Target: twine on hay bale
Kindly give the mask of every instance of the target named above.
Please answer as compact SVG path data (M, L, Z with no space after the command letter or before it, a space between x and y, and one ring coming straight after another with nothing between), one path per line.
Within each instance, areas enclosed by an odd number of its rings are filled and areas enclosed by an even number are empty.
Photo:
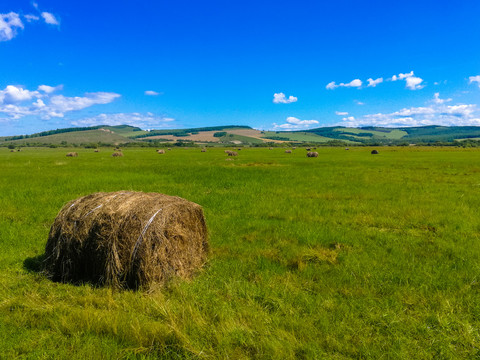
M307 155L307 157L318 157L318 152L308 152Z
M76 152L70 152L65 155L68 157L78 157L78 153Z
M97 285L105 285L117 288L149 288L152 283L163 283L172 277L190 278L204 263L208 252L207 231L202 206L181 198L162 194L120 191L109 193L94 193L69 202L59 212L50 230L45 252L44 268L47 275L54 281L78 283L87 282Z

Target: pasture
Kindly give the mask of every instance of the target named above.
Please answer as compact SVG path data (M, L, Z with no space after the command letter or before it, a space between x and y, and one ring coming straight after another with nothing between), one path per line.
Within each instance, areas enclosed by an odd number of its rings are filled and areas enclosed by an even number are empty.
M394 147L379 148L379 155L370 155L371 148L318 148L319 158L307 158L305 149L299 148L286 155L283 148L245 148L229 162L223 149L173 149L159 156L154 149L125 148L123 157L112 158L112 149L44 149L27 148L14 153L0 147L0 358L51 359L349 359L468 359L480 356L480 151L475 149ZM69 201L92 192L130 190L176 195L200 204L205 211L211 250L208 263L192 281L174 280L164 287L149 292L123 291L58 283L46 279L38 270L50 228L60 208ZM68 151L78 152L78 157L65 157Z

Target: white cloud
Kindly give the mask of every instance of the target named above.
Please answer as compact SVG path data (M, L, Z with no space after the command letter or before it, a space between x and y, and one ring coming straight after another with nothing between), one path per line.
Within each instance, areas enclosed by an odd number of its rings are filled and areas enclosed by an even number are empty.
M28 22L38 21L40 18L38 16L30 14L28 14L23 16L27 21Z
M367 79L368 83L367 87L377 87L375 86L383 82L383 78L381 77L376 79L375 80L371 78Z
M42 91L48 94L52 93L53 92L58 90L62 90L63 89L63 85L59 85L55 87L50 86L46 85L40 85L38 88L39 91Z
M0 14L0 41L7 41L13 39L17 34L17 29L23 29L24 26L18 14L14 12L11 12L7 14Z
M357 100L354 100L355 104L359 105L362 106L360 105L365 105L365 103L361 101Z
M287 104L295 102L297 102L298 98L293 96L289 96L287 99L286 96L284 93L275 93L274 96L273 103L277 103L275 104L282 103Z
M0 90L0 114L6 114L12 119L19 119L26 116L37 116L43 119L49 119L53 117L64 117L65 113L83 109L98 104L106 104L113 101L120 96L120 94L103 92L88 93L81 97L66 97L62 95L51 95L53 91L63 89L62 85L54 87L46 85L40 85L36 91L30 91L19 86L9 85L3 90ZM35 102L30 102L35 98Z
M469 84L471 84L475 82L476 82L479 87L480 87L480 75L476 75L478 76L470 76L469 79Z
M423 79L415 76L413 71L412 71L408 73L401 73L398 75L393 75L392 78L388 79L388 80L392 81L405 80L406 84L406 88L407 88L411 90L416 90L421 89L425 86L420 84L423 82Z
M145 95L150 96L156 96L160 95L160 93L152 90L148 90L144 92Z
M370 126L393 127L425 126L430 125L457 126L480 126L480 115L477 110L477 105L471 104L446 105L443 103L435 103L433 105L422 107L414 107L401 109L392 113L379 113L366 115L360 118L354 118L352 117L344 118L340 125L354 127Z
M319 124L319 121L315 120L301 120L295 117L288 117L285 124L280 124L273 123L273 125L274 129L293 130L305 129L311 126L312 125Z
M42 12L41 15L45 22L45 23L53 25L60 25L60 24L57 18L52 14L48 12Z
M335 114L340 116L344 116L348 115L348 112L344 112L336 111Z
M165 127L169 127L171 122L175 121L175 119L169 117L159 116L149 112L145 114L137 113L124 113L104 114L72 121L71 124L75 126L84 126L107 125L113 126L116 125L121 125L125 124L139 127L143 129Z
M434 94L434 98L433 101L437 104L443 104L443 103L452 101L452 99L450 98L446 99L442 99L438 96L440 96L438 92Z
M0 104L13 104L28 100L30 100L35 97L39 97L39 93L36 91L30 91L19 86L9 85L3 90L0 90Z
M362 85L363 84L361 80L359 79L355 79L348 83L341 83L337 85L335 82L329 82L331 83L327 84L326 89L332 90L339 87L355 87L360 88Z

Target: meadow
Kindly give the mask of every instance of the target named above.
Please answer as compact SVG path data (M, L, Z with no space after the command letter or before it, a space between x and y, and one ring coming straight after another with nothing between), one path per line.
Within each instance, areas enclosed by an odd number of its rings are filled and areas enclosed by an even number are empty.
M286 155L283 148L244 148L234 160L227 161L223 149L175 149L159 156L154 149L127 148L122 158L111 158L112 149L76 149L79 158L64 157L70 149L28 148L13 153L0 147L0 359L391 359L468 359L480 357L480 149L384 147L374 156L367 147L352 147L348 152L341 148L318 148L319 158L307 158L301 147ZM49 229L58 211L69 200L94 192L121 190L156 192L180 196L204 206L211 248L208 264L191 281L175 280L151 291L124 291L50 282L39 271Z

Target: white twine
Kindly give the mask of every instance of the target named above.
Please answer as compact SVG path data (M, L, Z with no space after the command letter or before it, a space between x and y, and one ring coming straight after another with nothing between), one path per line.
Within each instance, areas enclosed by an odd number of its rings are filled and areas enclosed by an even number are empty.
M90 211L85 215L82 217L84 218L86 217L96 210L102 207L111 201L115 198L120 195L127 194L129 194L129 192L124 192L115 195L106 202L103 204L101 204L96 207ZM72 207L74 205L73 203Z
M161 208L155 212L146 224L143 229L137 240L136 245L135 243L134 249L132 255L132 262L136 256L138 249L141 244L144 235L156 216L162 209Z

